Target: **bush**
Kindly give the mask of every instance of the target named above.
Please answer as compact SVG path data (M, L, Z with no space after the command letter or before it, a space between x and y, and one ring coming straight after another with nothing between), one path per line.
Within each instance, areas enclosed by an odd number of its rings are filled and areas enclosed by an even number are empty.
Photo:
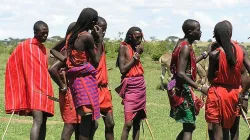
M161 56L167 51L168 52L172 52L173 49L175 44L174 42L172 43L173 42L163 41L154 41L150 42L146 42L144 45L144 54L150 55L151 59L154 61L158 61Z

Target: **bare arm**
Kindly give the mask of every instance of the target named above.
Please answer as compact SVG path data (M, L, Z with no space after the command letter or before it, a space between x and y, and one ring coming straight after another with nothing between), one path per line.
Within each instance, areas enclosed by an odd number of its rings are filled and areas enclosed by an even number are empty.
M243 51L244 55L243 61L244 67L242 71L243 71L242 74L242 91L240 91L244 94L247 92L250 87L250 78L245 71L247 70L249 74L250 73L249 70L250 62L249 57L247 51L243 45L240 45Z
M208 76L208 81L211 82L215 76L215 73L217 69L215 68L218 66L219 56L219 51L216 50L212 52L209 54L209 61L208 70L208 74L207 78Z
M66 42L64 38L63 40L59 41L58 43L54 45L50 51L51 54L56 58L62 62L65 62L66 61L66 57L63 56L60 52L60 50L64 47Z
M54 81L61 89L65 87L66 86L62 80L61 80L59 72L60 68L61 68L65 66L65 64L58 60L49 68L48 72L49 71L51 77Z
M243 63L245 67L249 74L250 72L250 61L247 51L243 45L240 45L242 49L244 54Z
M119 47L118 57L119 59L118 58L120 72L122 75L126 75L127 73L133 66L136 61L133 57L127 64L126 62L127 58L126 60L127 57L125 56L129 56L127 54L127 47L122 45Z
M188 63L188 62L190 59L190 50L189 46L186 46L182 48L180 54L181 58L180 56L179 62L177 68L178 68L177 71L177 78L181 80L183 82L196 89L198 88L198 84L194 82L191 78L186 75L186 70Z
M210 53L211 52L216 49L217 46L218 48L217 43L211 42L213 43L209 44L208 48L207 46L207 51L204 51L208 54L206 56L202 56L205 54L202 55L202 53L200 56L196 57L196 63L200 62L202 59L206 59L207 57ZM204 53L204 52L203 51L203 53Z
M101 42L97 44L96 43L97 47L96 45L97 49L97 52L95 53L95 43L92 35L90 34L85 34L79 37L81 40L81 42L85 45L83 46L87 48L86 49L88 52L90 56L91 60L92 63L95 68L97 68L98 67L102 52L102 44Z
M196 58L196 63L198 63L202 60L204 59L202 55L201 55L197 57Z

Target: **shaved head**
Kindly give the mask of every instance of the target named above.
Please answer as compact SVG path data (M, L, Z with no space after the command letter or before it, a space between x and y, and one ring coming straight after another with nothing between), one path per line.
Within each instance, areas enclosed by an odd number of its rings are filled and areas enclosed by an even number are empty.
M106 20L102 17L98 16L98 21L96 22L102 22L107 24Z
M48 36L49 30L48 26L45 22L41 21L37 21L34 25L33 27L34 33L34 38L38 39L38 41L42 43L46 41Z
M194 30L199 24L199 22L195 20L191 19L187 19L184 23L183 22L182 29L185 34L185 35L190 33L190 31Z
M47 27L48 29L48 25L43 21L38 21L34 24L33 29L35 34L36 32L41 30L41 27Z

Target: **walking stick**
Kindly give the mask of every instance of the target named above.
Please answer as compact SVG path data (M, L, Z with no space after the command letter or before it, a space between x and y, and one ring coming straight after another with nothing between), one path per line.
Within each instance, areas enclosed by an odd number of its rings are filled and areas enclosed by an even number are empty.
M4 140L4 137L7 132L8 128L14 114L14 111L13 111L10 118L5 130L5 131L2 137L2 140Z
M242 113L243 119L246 123L249 129L250 129L250 125L246 116L245 112L242 107L241 105L240 108Z
M143 121L142 124L143 134L144 140L146 140L145 135Z
M55 102L59 102L59 99L57 98L44 93L43 92L38 90L34 90L34 92L36 92L48 97L49 99L55 101Z
M150 132L152 139L155 140L150 126L148 121L146 117L145 121Z

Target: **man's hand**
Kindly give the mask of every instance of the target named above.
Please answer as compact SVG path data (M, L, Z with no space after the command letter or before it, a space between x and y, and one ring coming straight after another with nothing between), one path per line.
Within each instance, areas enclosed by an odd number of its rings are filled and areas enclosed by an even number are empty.
M136 46L136 52L140 54L142 54L144 49L145 48L141 45L137 45L139 46Z
M104 38L103 37L103 33L102 28L101 28L97 25L95 25L94 28L94 34L95 34L98 36L99 40L100 42L101 40L100 39Z
M248 110L248 95L244 95L241 93L240 92L239 99L239 104L238 102L239 106L242 106L242 108L247 114Z
M206 86L203 85L201 88L201 92L205 95L207 95L208 91L208 88L210 87Z
M67 88L66 84L63 88L59 87L59 93L63 94L64 96L67 92Z

